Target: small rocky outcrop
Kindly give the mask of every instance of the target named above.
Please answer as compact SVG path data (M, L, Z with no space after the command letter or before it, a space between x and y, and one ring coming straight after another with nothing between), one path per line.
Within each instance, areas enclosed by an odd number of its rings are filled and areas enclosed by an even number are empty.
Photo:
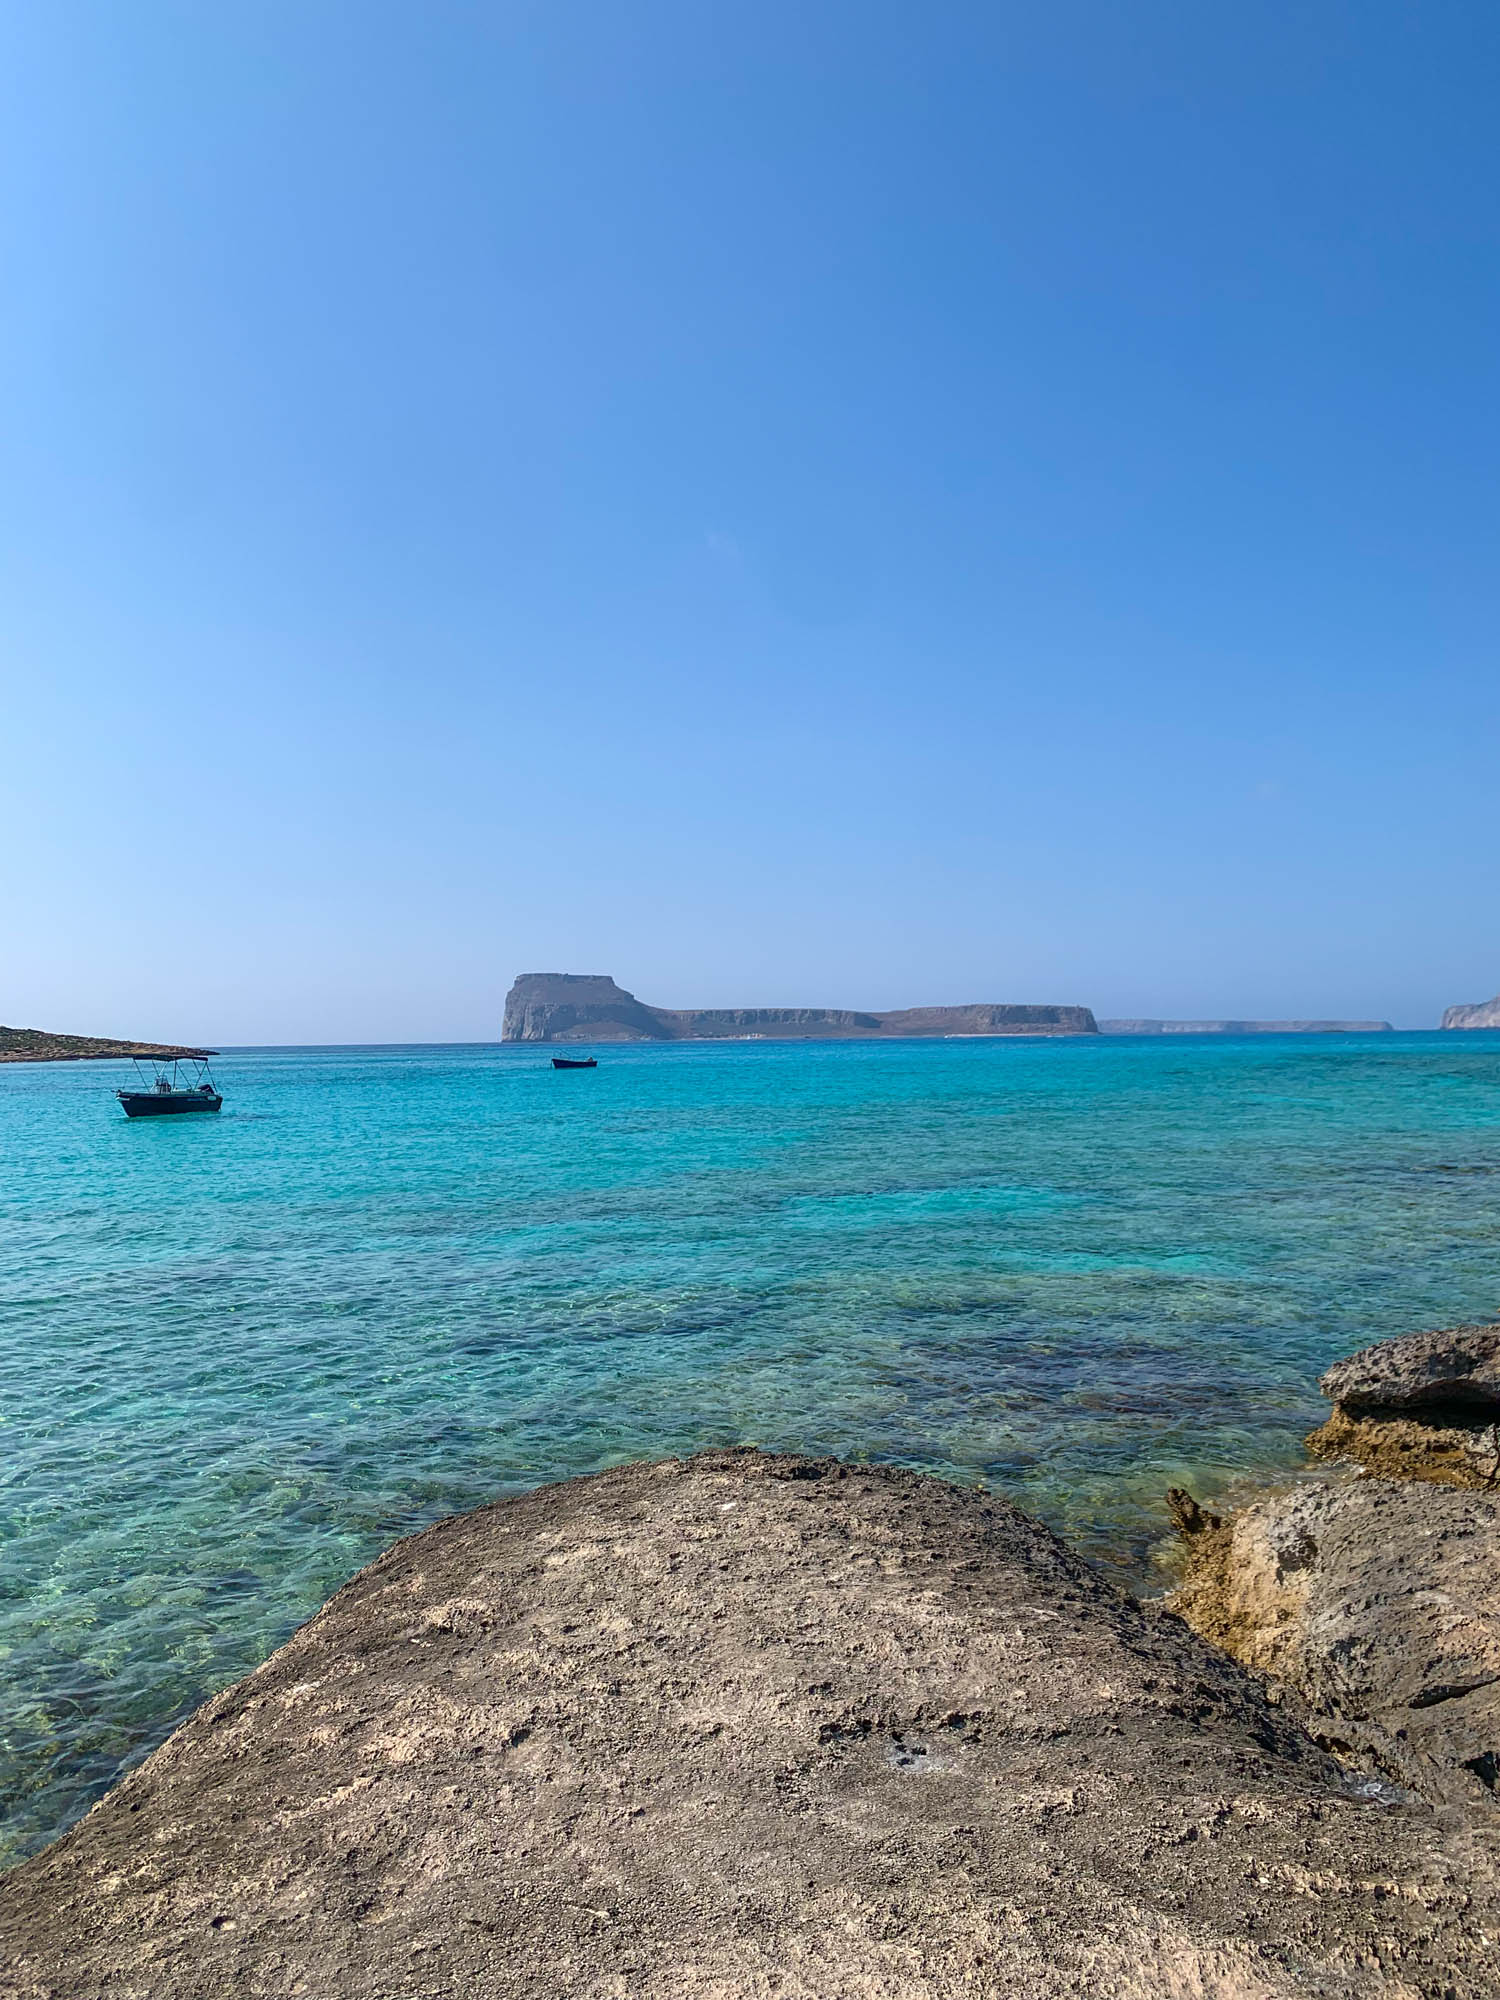
M1348 1414L1359 1415L1377 1411L1406 1415L1431 1411L1463 1412L1500 1420L1500 1321L1417 1333L1376 1343L1333 1365L1320 1380L1321 1392Z
M501 1039L540 1042L578 1040L833 1039L882 1037L1094 1034L1098 1031L1092 1011L1078 1006L986 1003L875 1013L844 1009L788 1008L672 1009L648 1006L604 975L535 973L519 975L506 999Z
M1443 1014L1441 1028L1445 1030L1500 1028L1500 994L1488 1002L1450 1006Z
M1321 1382L1336 1407L1330 1420L1307 1439L1313 1457L1341 1461L1336 1474L1258 1498L1221 1520L1179 1492L1169 1496L1169 1510L1185 1540L1185 1573L1172 1605L1195 1629L1286 1693L1320 1742L1482 1826L1489 1841L1500 1843L1500 1424L1500 1325L1476 1325L1406 1336L1377 1344L1333 1365Z
M1500 1471L1500 1322L1416 1333L1375 1344L1335 1364L1321 1379L1322 1392L1336 1404L1332 1417L1307 1440L1315 1458L1355 1460L1370 1471L1394 1477L1470 1486L1495 1486Z
M729 1451L620 1470L504 1501L401 1542L344 1589L259 1671L208 1704L55 1845L0 1879L1 1990L15 2000L216 2000L227 1994L578 2000L1074 2000L1494 2000L1500 1907L1493 1851L1406 1788L1344 1770L1233 1660L1104 1584L1043 1528L1000 1500L897 1470Z

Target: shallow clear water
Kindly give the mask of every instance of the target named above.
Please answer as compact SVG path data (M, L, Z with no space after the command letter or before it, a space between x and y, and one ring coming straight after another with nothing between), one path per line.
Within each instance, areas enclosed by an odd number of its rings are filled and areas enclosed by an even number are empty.
M696 1045L605 1049L597 1072L558 1074L534 1047L240 1052L216 1065L227 1103L220 1118L127 1123L110 1096L128 1065L6 1066L0 1089L0 1859L49 1839L206 1693L252 1667L359 1565L402 1531L500 1492L637 1456L732 1441L871 1455L996 1484L1122 1573L1143 1569L1169 1482L1211 1491L1241 1470L1289 1465L1321 1408L1314 1380L1328 1360L1380 1335L1500 1313L1500 1034L1382 1037Z

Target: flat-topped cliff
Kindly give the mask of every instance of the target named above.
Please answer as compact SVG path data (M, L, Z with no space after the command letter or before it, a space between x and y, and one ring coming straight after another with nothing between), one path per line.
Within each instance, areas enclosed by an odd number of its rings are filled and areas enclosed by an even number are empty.
M1291 1019L1287 1020L1171 1020L1146 1018L1142 1019L1105 1019L1098 1023L1100 1033L1121 1035L1210 1034L1225 1035L1394 1032L1391 1022L1380 1020Z
M0 1026L0 1062L65 1061L142 1057L166 1060L206 1057L214 1052L199 1048L59 1034L35 1029Z
M827 1039L888 1037L1094 1034L1099 1030L1090 1008L1072 1005L977 1003L960 1006L915 1008L882 1013L820 1008L670 1009L646 1005L605 975L534 973L519 975L506 998L502 1040L543 1042L568 1041L730 1039Z
M1451 1006L1445 1010L1441 1023L1442 1030L1500 1028L1500 995L1486 1002Z

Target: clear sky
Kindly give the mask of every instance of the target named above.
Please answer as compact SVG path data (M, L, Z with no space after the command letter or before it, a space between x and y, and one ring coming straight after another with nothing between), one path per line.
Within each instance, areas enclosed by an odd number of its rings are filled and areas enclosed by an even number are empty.
M1500 988L1497 839L1500 10L1475 0L890 5L881 0L638 0L622 3L4 0L0 24L0 1019L16 1025L233 1041L491 1039L516 970L601 970L662 1005L1080 1001L1105 1014L1381 1015L1411 1026Z

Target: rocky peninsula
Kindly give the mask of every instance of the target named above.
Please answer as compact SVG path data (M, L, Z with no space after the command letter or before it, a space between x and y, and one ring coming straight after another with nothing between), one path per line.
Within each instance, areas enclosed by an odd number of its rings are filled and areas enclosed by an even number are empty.
M215 2000L226 1994L544 2000L742 2000L1355 2000L1492 2000L1500 1990L1500 1884L1485 1781L1450 1801L1417 1758L1394 1779L1318 1740L1295 1701L1166 1612L1118 1593L1039 1525L1000 1498L905 1471L743 1450L623 1468L501 1501L398 1542L253 1674L206 1705L63 1838L0 1880L6 2000ZM1414 1713L1457 1712L1464 1669L1445 1658Z
M1445 1030L1500 1028L1500 995L1486 1002L1451 1006L1443 1014L1441 1028Z
M538 1042L665 1041L750 1038L788 1040L896 1037L1097 1034L1092 1010L1082 1006L982 1003L960 1006L914 1008L882 1013L820 1008L668 1009L646 1005L605 975L534 973L518 975L506 999L501 1040Z
M0 1026L0 1062L35 1062L72 1061L142 1057L162 1060L203 1059L217 1052L195 1047L165 1045L60 1034L34 1029Z

